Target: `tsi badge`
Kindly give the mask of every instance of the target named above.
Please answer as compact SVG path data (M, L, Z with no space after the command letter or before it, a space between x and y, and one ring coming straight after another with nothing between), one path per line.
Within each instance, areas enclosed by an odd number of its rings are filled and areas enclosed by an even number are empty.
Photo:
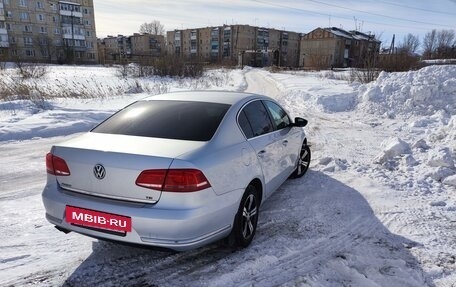
M105 177L106 173L105 168L100 164L96 164L93 169L94 175L97 179L101 180Z

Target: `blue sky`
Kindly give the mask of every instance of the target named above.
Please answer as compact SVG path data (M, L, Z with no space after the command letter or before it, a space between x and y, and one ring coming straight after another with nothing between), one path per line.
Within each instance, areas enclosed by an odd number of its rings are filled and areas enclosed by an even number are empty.
M386 0L292 0L227 0L223 1L213 0L180 1L174 0L99 0L94 0L97 33L98 37L121 34L128 35L138 31L139 27L142 23L158 19L168 30L214 26L225 24L247 24L306 33L318 27L336 26L349 30L357 29L364 32L370 32L379 36L383 43L389 45L393 34L396 34L396 41L400 41L408 33L417 34L422 39L425 33L433 29L451 29L456 30L456 0L406 0L402 1Z

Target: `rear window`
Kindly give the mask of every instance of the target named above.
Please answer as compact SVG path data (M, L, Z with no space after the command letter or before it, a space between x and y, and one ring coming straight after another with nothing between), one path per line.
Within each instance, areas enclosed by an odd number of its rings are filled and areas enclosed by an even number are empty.
M148 137L197 141L207 141L212 138L220 123L230 106L227 104L198 102L178 101L141 101L133 104L118 112L93 129L92 132L99 133L117 134Z

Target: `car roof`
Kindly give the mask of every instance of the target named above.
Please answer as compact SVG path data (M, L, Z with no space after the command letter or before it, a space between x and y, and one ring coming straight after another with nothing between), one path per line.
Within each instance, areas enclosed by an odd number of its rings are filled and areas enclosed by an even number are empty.
M184 92L177 92L162 94L148 97L142 100L144 101L159 100L182 101L209 102L214 103L220 103L233 105L241 101L245 102L254 99L270 99L267 97L255 94L242 92L222 91L186 91Z

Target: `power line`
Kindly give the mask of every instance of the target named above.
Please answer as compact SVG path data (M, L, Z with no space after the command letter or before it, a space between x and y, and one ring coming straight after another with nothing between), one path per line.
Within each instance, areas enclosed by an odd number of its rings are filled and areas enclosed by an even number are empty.
M332 7L334 7L347 10L352 11L363 13L375 16L383 17L396 20L407 22L422 24L431 25L435 26L450 27L452 28L453 26L434 23L429 22L419 21L408 19L397 17L366 11L357 9L344 7L339 5L333 4L328 3L316 0L307 0L307 1L315 3Z
M392 2L379 0L375 0L375 2L381 2L390 5L406 8L416 10L432 13L441 14L445 15L456 16L456 14L454 13L450 13L446 12L427 9L416 7L409 6L401 4L394 3Z
M303 12L309 14L313 14L322 15L326 17L338 18L342 19L353 20L353 17L345 16L338 16L330 14L313 11L284 5L280 4L273 3L265 1L257 0L251 0L251 1L260 3L265 4L271 6L283 8L300 12ZM381 25L393 27L398 28L416 29L418 27L407 26L394 24L377 22L375 21L358 19L358 20L362 20L364 23L368 23Z

